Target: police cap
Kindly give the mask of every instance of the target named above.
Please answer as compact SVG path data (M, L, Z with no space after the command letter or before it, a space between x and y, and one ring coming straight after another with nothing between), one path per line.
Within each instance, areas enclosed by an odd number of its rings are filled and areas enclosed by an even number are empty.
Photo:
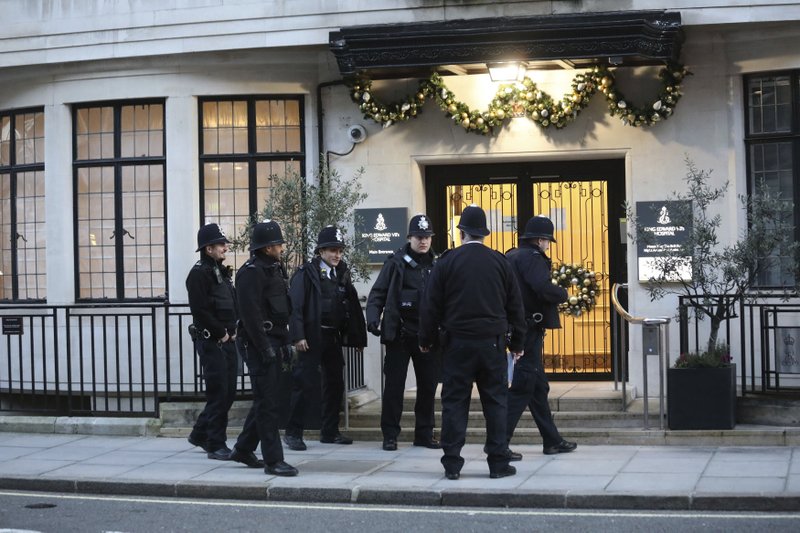
M489 235L491 231L487 228L486 215L483 209L473 203L462 211L460 222L457 226L457 228L470 235L485 237Z
M198 247L196 251L200 251L206 246L219 243L230 243L230 242L220 227L217 223L210 223L203 226L198 230L197 237L197 245Z
M251 251L258 250L274 244L281 244L285 243L280 226L277 222L270 220L266 220L254 225L251 237L249 249Z

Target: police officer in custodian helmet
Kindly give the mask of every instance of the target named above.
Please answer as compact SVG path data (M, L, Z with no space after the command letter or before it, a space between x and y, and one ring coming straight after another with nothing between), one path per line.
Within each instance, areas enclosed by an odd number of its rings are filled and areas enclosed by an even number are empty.
M576 449L577 444L563 439L555 425L548 402L549 385L542 363L543 342L546 329L561 328L557 304L567 301L567 290L551 283L551 260L546 254L551 242L555 243L553 222L545 216L534 216L527 223L519 239L519 248L508 253L509 260L514 268L522 294L528 330L525 340L524 354L515 364L508 402L507 437L509 443L525 407L529 408L543 440L543 453L554 454L570 452ZM510 460L521 460L521 454L508 450Z
M267 474L282 476L296 476L298 470L285 462L278 426L278 406L277 402L278 378L284 352L289 348L288 325L291 307L288 293L287 276L280 260L284 242L280 226L277 222L268 220L254 225L249 248L252 256L238 269L236 281L239 297L240 325L237 343L247 364L252 385L254 400L230 459L254 468L264 467ZM254 452L260 441L263 461L258 460Z
M438 382L440 359L438 352L421 353L418 345L419 309L426 282L434 265L435 255L430 247L433 234L430 220L425 214L418 214L410 219L408 234L408 243L387 258L375 283L370 292L366 309L368 329L372 333L381 337L381 342L387 347L384 362L385 385L382 398L381 425L383 436L383 450L396 451L403 405L403 398L409 361L413 362L417 385L415 415L414 445L436 449L440 448L439 442L433 437L435 392Z
M442 386L442 420L441 443L444 454L441 460L447 479L458 480L465 460L459 455L465 440L473 382L477 384L486 421L486 438L485 449L491 479L515 475L516 469L508 463L506 435L507 405L507 379L506 334L510 332L509 350L517 354L521 353L525 328L522 302L516 278L509 263L503 255L485 246L482 241L490 232L486 225L486 215L480 207L473 205L464 208L458 227L461 233L462 246L442 254L431 274L420 316L419 342L422 351L427 351L435 344L440 328L444 331Z
M316 407L307 404L316 382L315 373L321 368L322 423L319 442L344 445L351 444L353 440L339 432L339 414L345 390L343 374L344 362L343 345L362 349L366 344L366 327L357 292L351 281L350 271L341 256L345 245L341 231L334 226L327 226L319 232L314 259L300 266L292 277L290 288L292 311L290 323L290 336L298 352L298 364L294 367L289 417L283 440L289 448L296 451L306 450L303 434L307 409Z
M234 341L236 333L236 295L231 279L231 268L223 264L228 248L229 241L217 223L209 223L200 228L197 235L197 244L200 257L188 274L186 284L193 321L190 331L197 352L199 356L205 382L206 404L195 424L188 439L192 445L202 447L210 459L229 460L230 451L226 445L227 437L228 412L234 400L236 390L237 356Z

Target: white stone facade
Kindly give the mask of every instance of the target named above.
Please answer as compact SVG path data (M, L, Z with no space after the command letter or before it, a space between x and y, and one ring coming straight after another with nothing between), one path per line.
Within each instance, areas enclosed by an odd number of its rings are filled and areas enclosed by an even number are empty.
M309 175L321 150L344 152L351 148L345 133L351 124L363 124L369 138L344 157L332 156L331 163L344 177L364 166L364 187L370 198L363 207L406 206L410 213L425 211L424 168L429 164L590 159L623 159L625 163L625 195L628 202L662 199L680 188L687 153L701 168L713 169L717 182L731 181L721 238L734 239L742 231L743 217L735 197L747 192L743 74L800 69L800 2L769 2L709 1L697 3L636 0L624 3L627 10L656 9L680 11L685 31L682 60L694 74L684 82L685 95L670 120L647 129L630 128L607 114L600 96L566 129L544 133L528 119L514 120L494 137L466 134L429 102L420 118L384 129L361 116L342 85L323 88L321 101L316 100L317 85L339 79L336 63L328 48L329 32L356 25L617 10L619 2L604 0L575 2L541 1L474 2L373 0L369 2L209 0L115 2L77 1L0 0L0 111L43 106L46 118L47 301L51 304L75 303L72 185L71 104L146 98L166 99L168 285L170 302L186 302L184 278L195 259L195 234L199 224L198 97L221 95L304 95L305 143ZM639 316L674 316L675 299L651 302L635 280L636 249L629 245L630 312ZM447 83L468 104L482 108L495 90L487 76L452 76ZM566 70L534 73L541 88L556 96L566 91L573 74ZM370 388L380 390L380 367L377 344L372 336L364 367ZM630 377L633 385L641 385L641 336L633 329L630 336ZM646 96L654 83L628 73L619 76L631 97ZM324 109L324 147L317 142L317 111ZM672 359L676 358L678 328L672 327ZM401 94L415 90L413 79L395 91ZM358 291L365 296L370 284L361 284ZM657 366L651 362L651 381Z

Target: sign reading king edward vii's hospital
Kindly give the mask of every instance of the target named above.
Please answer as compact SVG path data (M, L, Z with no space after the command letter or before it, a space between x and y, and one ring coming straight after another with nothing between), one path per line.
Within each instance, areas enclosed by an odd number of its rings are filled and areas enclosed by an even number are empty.
M355 209L355 215L361 221L356 229L357 239L367 248L370 264L383 264L387 257L405 244L408 231L408 223L407 208L384 208L380 209Z
M637 223L641 233L637 238L638 272L638 281L647 281L651 279L663 277L666 265L668 270L678 271L673 281L690 280L692 275L690 257L681 257L680 253L691 231L691 201L661 201L659 202L636 202Z

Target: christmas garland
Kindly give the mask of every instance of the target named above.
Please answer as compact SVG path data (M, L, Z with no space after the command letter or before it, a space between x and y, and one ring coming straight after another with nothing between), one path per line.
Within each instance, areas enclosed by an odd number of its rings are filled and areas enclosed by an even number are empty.
M365 118L371 119L386 128L397 122L407 121L418 116L427 99L433 98L442 110L457 124L469 132L490 135L512 117L522 115L526 116L543 128L562 128L574 121L593 95L601 91L607 100L609 113L621 119L623 124L635 127L652 125L670 117L682 95L681 82L690 72L681 64L670 64L659 72L662 87L658 95L651 103L641 106L635 105L628 100L617 86L614 73L605 66L596 66L584 73L577 74L571 83L572 91L558 100L538 89L535 83L527 76L519 83L501 85L486 111L473 110L466 104L458 100L438 73L433 73L429 79L420 81L417 92L393 103L382 103L375 98L372 92L372 81L364 77L349 82L351 99L358 105Z
M570 294L568 301L559 305L560 312L577 317L592 310L601 291L597 278L597 274L581 265L565 263L554 267L551 274L551 282L555 285L565 288Z

